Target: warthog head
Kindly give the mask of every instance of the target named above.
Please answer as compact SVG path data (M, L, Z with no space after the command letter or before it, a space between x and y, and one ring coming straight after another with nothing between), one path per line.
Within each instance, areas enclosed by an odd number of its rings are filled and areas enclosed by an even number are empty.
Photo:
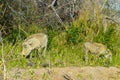
M22 54L24 56L28 56L33 49L36 49L40 47L40 41L37 39L33 37L34 38L27 39L23 42L22 47L23 47Z
M22 44L22 49L23 47L22 52L23 57L24 56L28 56L32 50L32 48L31 43L25 42Z

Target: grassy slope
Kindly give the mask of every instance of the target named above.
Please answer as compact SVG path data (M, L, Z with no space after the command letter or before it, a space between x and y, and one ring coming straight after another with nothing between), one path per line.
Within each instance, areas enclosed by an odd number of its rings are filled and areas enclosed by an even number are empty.
M35 57L33 59L34 67L41 67L42 65L50 62L52 66L56 67L73 66L85 66L84 57L83 53L84 55L82 44L86 41L93 41L102 43L106 45L112 52L113 56L113 60L111 64L109 65L113 66L117 66L120 65L120 61L119 60L120 56L119 52L120 53L119 47L120 41L119 36L119 32L117 32L114 28L115 25L111 24L110 25L108 29L104 34L103 31L100 27L100 29L99 33L96 33L95 28L96 27L91 27L87 26L79 20L80 21L76 26L74 22L73 25L70 26L70 28L66 28L66 30L61 32L58 32L56 29L55 31L51 30L46 30L47 33L49 37L48 49L47 50L46 58L39 58L37 57L37 53L38 52L34 51L31 53L34 54ZM8 68L15 67L26 67L29 62L28 59L23 58L21 55L21 49L22 51L21 45L23 41L24 40L20 38L19 40L19 37L17 41L13 46L10 42L12 41L7 41L12 39L8 38L5 38L4 41L4 53L6 64L6 65ZM94 60L90 60L89 64L87 65L92 65L94 66L99 65L103 66L108 65L110 64L105 63L105 61L101 59L95 62ZM28 33L28 35L31 34L33 34L29 32L33 30L33 33L41 32L43 30L34 29L36 30L31 29ZM91 59L94 58L92 55L90 55ZM19 33L14 33L11 35L17 34ZM30 28L34 28L36 26L34 26ZM19 35L15 35L16 37ZM25 38L25 35L21 35L24 36ZM0 49L1 51L1 47ZM37 30L39 31L36 31ZM21 32L22 34L22 31Z
M100 65L101 66L109 66L107 65L114 66L119 66L120 64L120 59L119 61L120 56L120 52L119 48L120 40L119 35L120 35L119 31L116 30L116 26L118 26L114 23L110 22L109 21L107 26L108 28L106 32L104 32L104 28L102 27L106 26L101 22L103 22L102 15L98 14L97 13L96 19L89 18L92 17L88 14L84 15L84 13L82 14L81 14L80 18L79 18L70 25L66 25L65 29L64 31L56 30L52 30L47 28L41 29L34 25L30 25L29 28L24 26L25 25L21 25L20 29L17 29L15 28L12 33L8 36L4 37L4 55L6 63L7 68L18 67L27 67L27 65L29 62L29 60L25 58L24 59L21 55L22 46L21 45L24 39L31 34L39 32L44 32L48 35L49 39L47 53L45 58L38 58L37 56L37 52L33 50L32 55L33 53L35 57L33 59L34 67L42 67L42 65L49 63L51 63L51 66L57 67L72 66L83 66L85 65L84 58L83 43L86 41L92 41L102 43L106 45L111 51L113 55L113 60L111 64L107 63L106 60L102 59L95 61L94 60L94 56L92 55L88 55L90 56L90 60L88 65L96 66ZM15 40L16 38L16 42L14 45L12 44ZM0 65L2 66L2 60ZM0 51L2 50L0 47ZM88 12L84 12L86 13Z

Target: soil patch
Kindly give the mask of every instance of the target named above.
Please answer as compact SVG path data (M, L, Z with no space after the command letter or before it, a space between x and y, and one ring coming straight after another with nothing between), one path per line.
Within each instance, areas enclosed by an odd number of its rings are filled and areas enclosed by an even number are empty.
M8 70L7 76L7 80L120 80L120 68L112 67L67 67L63 68L48 68L32 69L26 69L14 68L9 71Z

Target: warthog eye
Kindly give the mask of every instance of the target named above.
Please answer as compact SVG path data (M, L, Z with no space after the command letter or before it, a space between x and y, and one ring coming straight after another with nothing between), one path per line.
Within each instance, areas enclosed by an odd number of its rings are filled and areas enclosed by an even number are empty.
M32 44L33 43L29 43L30 47Z
M24 48L27 48L27 45L23 45Z

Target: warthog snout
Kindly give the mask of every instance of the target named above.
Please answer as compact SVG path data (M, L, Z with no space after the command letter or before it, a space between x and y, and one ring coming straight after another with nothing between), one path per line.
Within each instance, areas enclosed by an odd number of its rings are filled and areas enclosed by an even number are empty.
M45 57L45 53L47 46L48 39L46 34L42 33L36 33L38 34L34 34L32 35L26 39L24 41L22 45L22 55L26 57L27 56L29 55L32 50L36 49L40 52L42 48L43 50L44 48L43 53Z
M33 47L29 44L25 42L24 42L22 46L23 48L22 52L22 56L25 56L23 57L28 56L32 49L30 48Z

